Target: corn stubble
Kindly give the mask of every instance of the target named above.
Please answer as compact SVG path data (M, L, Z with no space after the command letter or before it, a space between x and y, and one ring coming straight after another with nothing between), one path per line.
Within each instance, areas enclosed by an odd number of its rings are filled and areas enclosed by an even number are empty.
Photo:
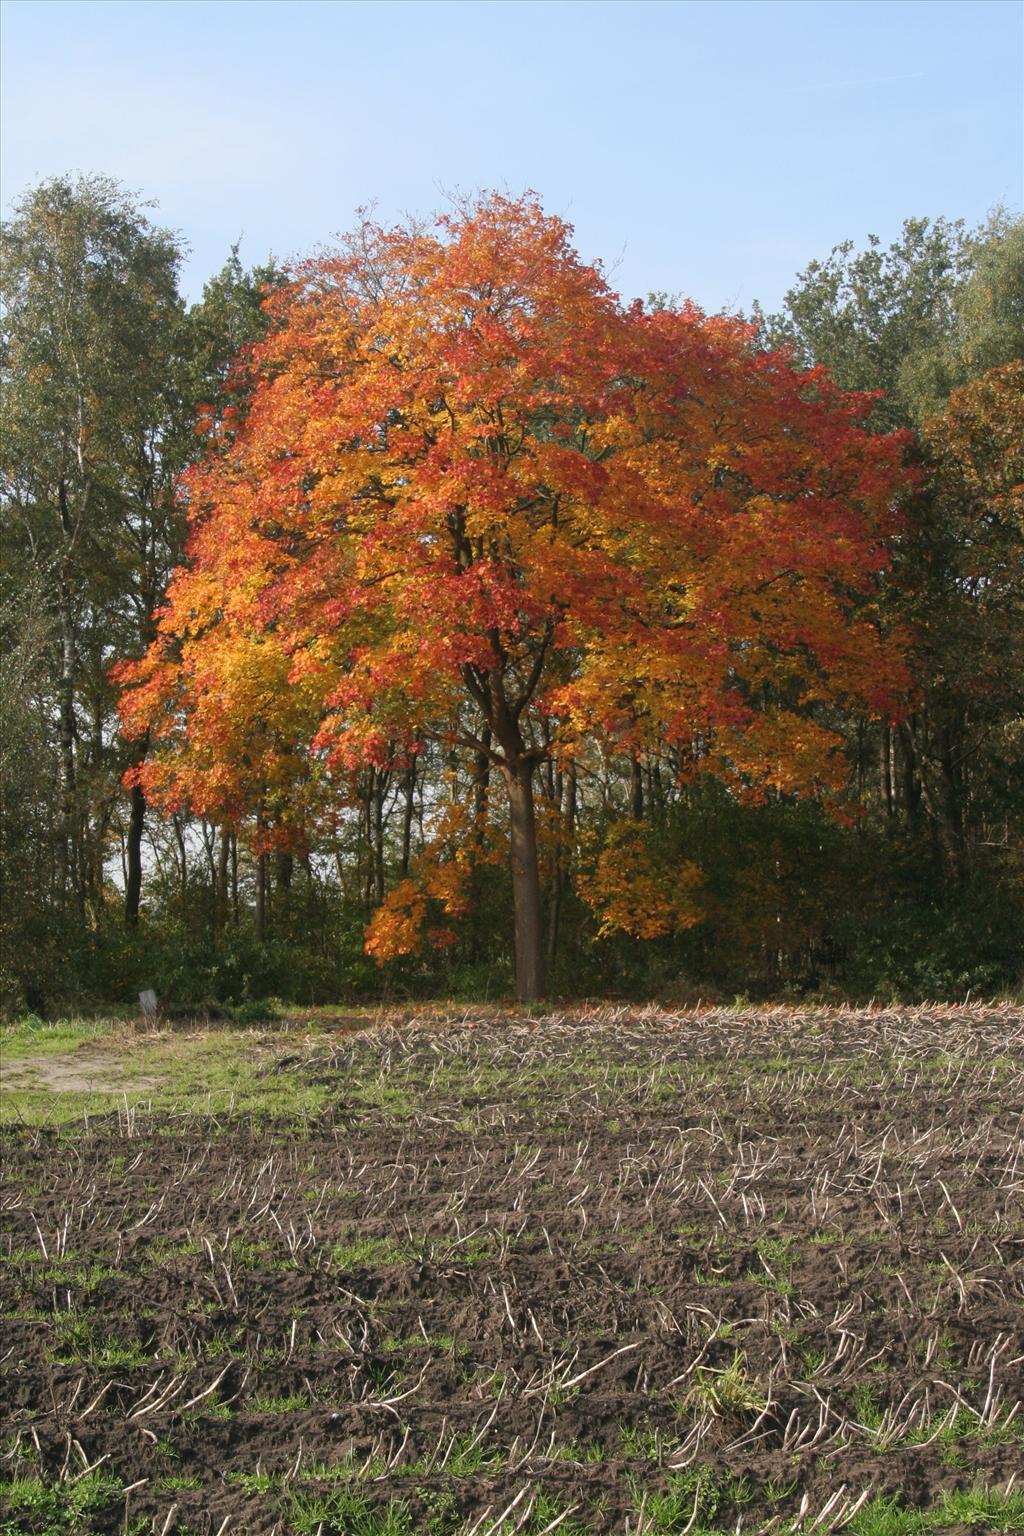
M1021 1528L1022 1399L1024 1014L1010 1004L902 1009L585 1008L533 1018L474 1010L294 1045L265 1070L321 1087L322 1110L310 1116L204 1116L136 1105L62 1129L7 1128L0 1257L6 1414L0 1470L12 1531L81 1530L81 1505L96 1532L438 1536L569 1533L902 1533L984 1520L992 1530Z

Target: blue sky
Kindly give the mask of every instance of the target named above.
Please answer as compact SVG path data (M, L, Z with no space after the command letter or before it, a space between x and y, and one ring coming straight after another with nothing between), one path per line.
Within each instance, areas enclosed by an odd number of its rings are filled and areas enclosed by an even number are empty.
M1024 7L1015 0L893 0L620 4L613 0L431 0L334 3L330 0L116 0L7 0L3 6L1 191L5 208L39 178L76 170L109 174L159 205L157 220L179 231L191 247L184 286L194 296L240 234L246 261L305 254L353 222L358 207L374 203L382 219L441 208L447 190L537 190L547 207L573 222L582 256L604 259L612 284L628 297L659 289L690 296L710 310L778 304L797 271L841 239L894 238L905 217L945 215L979 223L998 202L1019 213L1024 195Z

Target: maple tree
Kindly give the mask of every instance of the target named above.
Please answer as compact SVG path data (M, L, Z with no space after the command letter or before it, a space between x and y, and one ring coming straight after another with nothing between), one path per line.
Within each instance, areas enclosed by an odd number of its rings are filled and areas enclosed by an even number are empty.
M211 425L208 455L185 479L192 534L146 658L120 669L125 729L150 735L150 758L136 771L149 799L235 820L258 809L258 847L310 837L361 767L402 768L432 739L472 753L499 773L506 787L518 995L534 999L545 989L535 776L545 759L568 765L595 736L632 755L670 743L685 773L723 776L744 796L839 793L844 739L825 714L838 701L884 711L906 679L873 605L902 478L903 439L864 430L870 397L842 393L822 369L796 370L784 354L756 352L749 326L692 308L622 306L597 269L575 255L568 226L531 200L489 197L425 227L364 224L336 253L306 263L268 303L272 329L251 355L249 408L243 420L226 410ZM678 892L649 855L640 863L641 898L666 910L640 915L628 892L628 828L598 864L592 896L608 923L654 934L690 922L694 871L683 868ZM413 869L376 916L368 942L378 958L412 947L432 901L457 920L465 901L457 849ZM480 840L462 832L463 865Z

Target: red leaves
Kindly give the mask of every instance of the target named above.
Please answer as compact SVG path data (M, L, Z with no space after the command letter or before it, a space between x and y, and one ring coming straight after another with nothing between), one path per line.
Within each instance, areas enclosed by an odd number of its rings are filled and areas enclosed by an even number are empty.
M822 742L786 724L834 696L881 702L900 670L890 664L868 605L902 484L902 441L863 432L866 398L842 395L823 372L797 373L783 356L752 353L750 327L685 306L652 313L621 307L598 271L579 262L564 223L545 215L535 200L493 197L440 221L437 230L361 228L337 255L304 264L291 287L270 298L277 325L247 360L254 391L245 417L220 434L187 483L194 523L189 566L177 574L151 655L124 673L124 719L134 730L153 725L160 754L141 771L150 795L303 803L307 814L335 771L388 762L417 737L456 739L483 700L518 731L543 718L551 752L571 754L581 737L597 732L635 747L702 734L706 767L750 783L767 754L778 783L805 785L826 778Z

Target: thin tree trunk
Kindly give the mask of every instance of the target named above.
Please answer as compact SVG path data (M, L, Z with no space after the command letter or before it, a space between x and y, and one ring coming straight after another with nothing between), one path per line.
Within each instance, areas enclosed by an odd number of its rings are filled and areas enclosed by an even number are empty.
M487 725L482 731L483 750L475 751L472 770L473 820L470 834L471 842L471 923L469 933L469 952L474 963L488 961L494 937L481 903L485 888L485 867L480 860L484 845L490 793L491 760L489 755L492 733Z
M219 930L225 926L227 917L229 893L229 873L231 836L228 830L222 826L219 834L214 912L215 928Z
M403 879L408 876L411 857L412 829L415 800L416 776L416 759L413 758L406 772L404 784L404 803L402 827L402 842L400 872Z
M492 738L490 727L485 727L482 736L483 750L476 752L474 780L474 836L478 842L482 839L484 823L487 815L489 791L491 758L489 754Z
M545 967L538 855L533 788L533 765L530 759L505 764L505 776L509 796L514 917L516 993L521 1002L531 1002L541 998L545 991Z
M570 761L564 777L563 842L558 851L549 912L547 961L549 969L553 967L557 953L564 896L567 887L576 814L577 778L575 761Z
M660 766L649 758L646 767L646 791L649 804L659 810L663 809L663 796L661 786Z
M266 934L267 886L267 856L264 852L257 856L256 867L255 935L258 942L263 944Z
M966 868L962 792L960 777L956 762L953 732L949 726L943 726L939 740L939 752L941 795L941 811L943 827L943 845L950 874L957 883L962 883L966 877Z
M965 878L959 800L947 729L942 730L939 768L940 782L938 794L934 790L929 775L927 762L918 746L916 735L912 725L906 725L906 745L921 799L932 825L939 863L943 874L959 884Z
M365 911L369 914L372 909L373 863L373 818L372 805L375 777L375 769L371 766L367 770L363 788L363 802L360 823L360 841L358 849L358 861L362 884L362 898Z
M378 770L374 777L371 796L372 822L371 829L371 855L374 905L378 907L383 903L385 895L384 836L384 824L383 809L389 781L389 774L383 770Z
M634 753L630 760L630 815L635 820L642 820L644 811L644 794L642 768L639 758Z
M210 883L211 897L215 902L216 896L217 868L215 855L217 840L216 826L202 818L201 823L201 832L204 850L206 857Z
M188 867L187 862L187 852L180 816L176 813L172 817L172 824L177 845L180 863L180 886L183 906L187 898Z
M130 811L126 845L126 872L124 917L127 928L135 928L138 923L141 901L142 877L142 841L146 808L145 795L140 786L135 783L130 790Z
M76 756L77 726L74 704L77 667L77 652L71 608L71 594L66 580L62 578L60 584L61 670L59 694L63 865L66 886L70 886L83 925L85 918L85 897L81 866L77 809L77 777Z
M902 763L903 796L906 812L907 825L911 832L917 832L920 822L920 808L922 796L921 778L918 769L912 721L903 721L899 727L897 737L901 751Z
M881 750L880 773L882 792L887 816L891 818L895 810L892 783L892 733L889 724L883 724L881 735Z

